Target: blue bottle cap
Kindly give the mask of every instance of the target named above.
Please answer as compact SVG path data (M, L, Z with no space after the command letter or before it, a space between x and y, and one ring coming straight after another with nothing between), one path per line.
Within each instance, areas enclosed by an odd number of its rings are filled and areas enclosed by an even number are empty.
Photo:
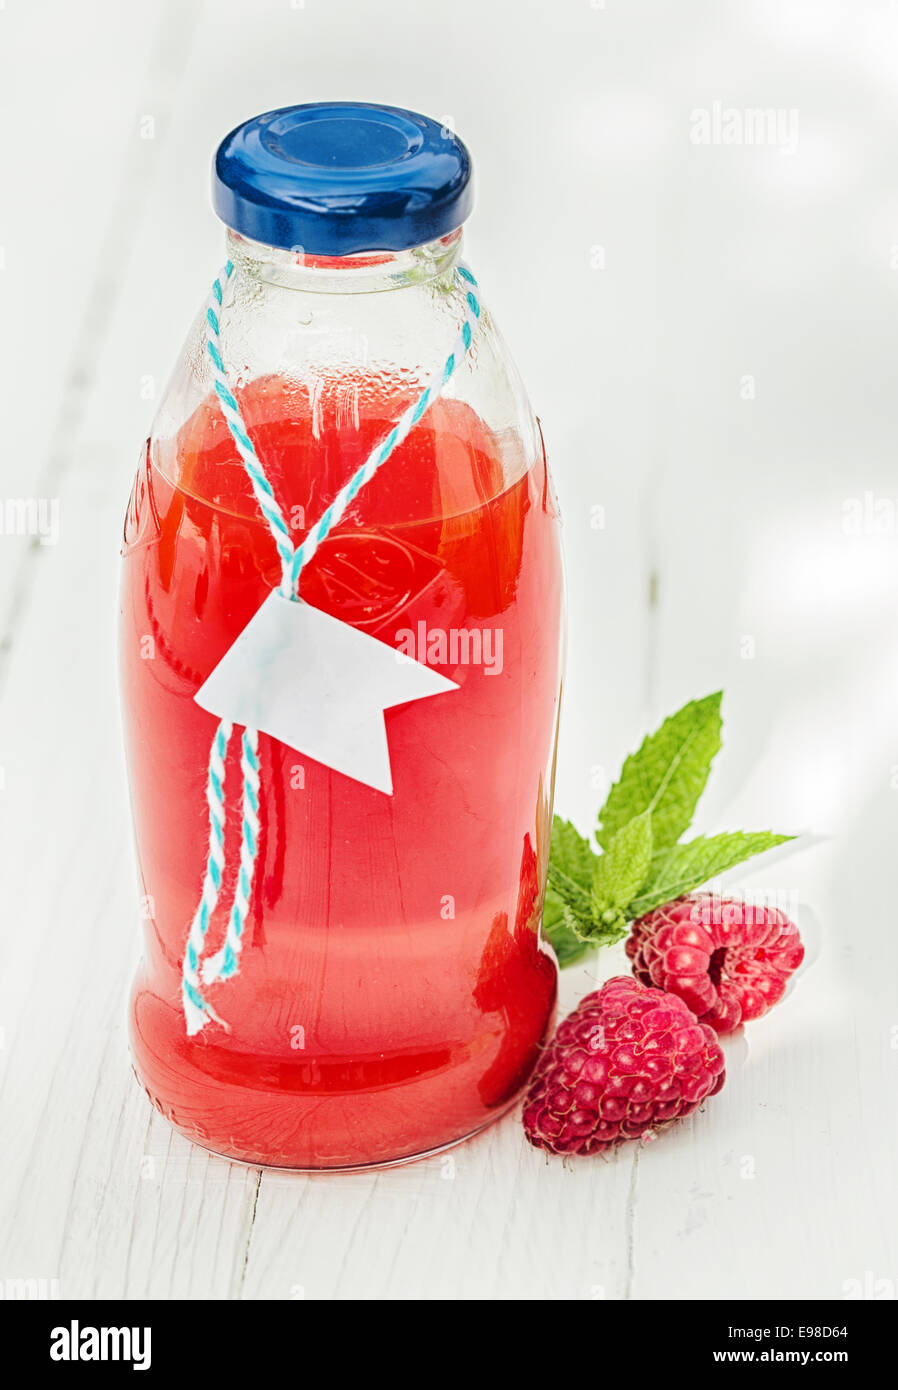
M343 256L365 251L406 249L446 235L458 227L469 214L472 202L471 161L464 143L435 121L412 111L381 105L339 102L305 104L267 112L240 125L223 140L216 153L213 176L213 202L216 213L232 229L258 242L324 256Z

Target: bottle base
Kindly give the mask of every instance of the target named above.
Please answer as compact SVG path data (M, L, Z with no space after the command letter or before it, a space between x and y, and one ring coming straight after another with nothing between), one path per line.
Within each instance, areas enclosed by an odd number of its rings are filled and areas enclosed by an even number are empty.
M492 1115L468 1131L441 1144L413 1153L349 1164L300 1164L253 1160L204 1141L175 1122L153 1098L141 1081L136 1071L132 1069L135 1081L151 1104L163 1117L173 1130L203 1151L232 1164L261 1173L292 1174L299 1176L324 1175L349 1175L393 1169L428 1160L461 1146L494 1125L512 1111L520 1102L524 1088Z

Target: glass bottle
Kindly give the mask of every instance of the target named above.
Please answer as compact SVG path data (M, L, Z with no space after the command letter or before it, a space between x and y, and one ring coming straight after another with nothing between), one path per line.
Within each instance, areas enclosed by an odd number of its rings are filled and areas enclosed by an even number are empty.
M295 597L450 679L458 689L385 710L392 793L370 786L261 731L258 737L258 826L238 968L200 988L211 1012L195 1032L187 1026L183 999L186 959L207 865L210 749L218 721L195 696L282 577L278 547L221 406L204 305L190 333L140 460L125 523L120 652L125 731L145 920L145 951L131 992L130 1023L135 1069L154 1104L190 1139L236 1160L301 1169L342 1169L395 1162L433 1152L473 1133L511 1106L525 1084L553 1022L557 967L539 932L548 853L561 657L562 583L558 517L538 423L490 313L480 310L464 360L302 568ZM471 165L462 142L422 116L392 108L342 105L291 108L245 123L219 147L214 186L217 211L226 218L229 267L215 311L223 371L295 547L422 391L457 340L473 282L459 273ZM223 759L220 893L205 927L209 956L224 949L242 868L240 731Z

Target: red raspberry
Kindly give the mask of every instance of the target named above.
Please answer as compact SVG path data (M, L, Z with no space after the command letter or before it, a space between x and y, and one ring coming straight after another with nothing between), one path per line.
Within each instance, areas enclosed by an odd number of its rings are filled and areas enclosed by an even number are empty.
M557 1154L594 1154L692 1113L704 1099L720 1090L725 1079L724 1056L712 1029L698 1022L681 999L620 976L607 981L598 992L590 993L562 1023L542 1057L528 1090L523 1113L524 1131L531 1144Z
M671 902L634 922L625 947L638 981L677 994L699 1018L720 1033L728 1033L743 1023L761 1016L782 998L788 979L803 960L804 950L796 925L779 910L706 894L693 894Z

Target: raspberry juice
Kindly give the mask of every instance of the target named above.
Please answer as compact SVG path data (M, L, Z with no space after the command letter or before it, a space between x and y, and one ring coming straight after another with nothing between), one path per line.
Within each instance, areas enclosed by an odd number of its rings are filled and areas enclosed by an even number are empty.
M156 1105L186 1136L219 1153L252 1163L309 1169L388 1163L434 1151L476 1131L514 1102L532 1072L553 1020L557 968L538 937L547 859L560 671L559 633L562 591L557 515L544 457L525 458L521 444L491 432L461 400L439 399L361 494L300 576L300 598L439 669L461 688L385 712L394 790L389 796L339 774L262 734L259 852L239 975L205 989L221 1023L187 1037L180 1001L181 963L203 876L207 841L206 769L216 718L195 704L194 694L281 577L277 552L217 404L210 396L197 408L167 447L148 446L138 470L125 522L121 646L125 728L144 908L145 945L129 1008L136 1072ZM297 543L396 418L396 399L374 375L338 379L322 391L276 376L256 378L238 392L243 415ZM239 856L240 770L233 745L226 776L228 870L209 934L210 953L222 943Z

